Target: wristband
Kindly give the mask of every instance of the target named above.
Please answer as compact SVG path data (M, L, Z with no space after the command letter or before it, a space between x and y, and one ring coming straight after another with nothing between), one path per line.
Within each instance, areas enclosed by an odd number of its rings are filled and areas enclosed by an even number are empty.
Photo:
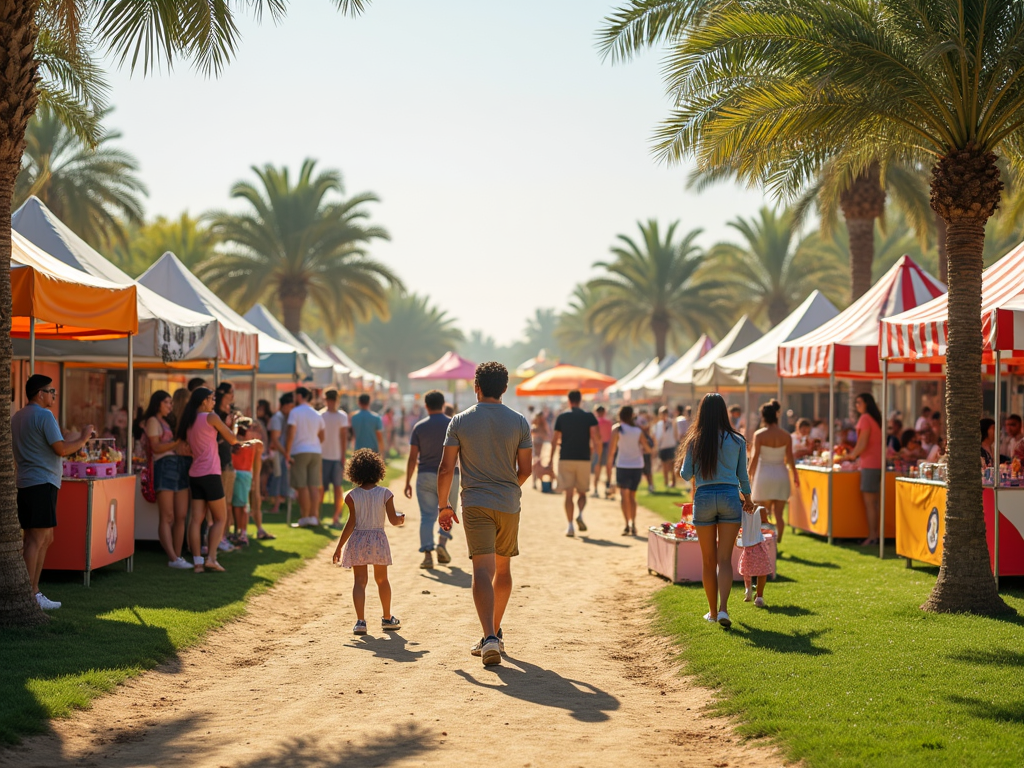
M450 504L445 506L437 508L439 512L441 512L447 510L453 510L453 508Z

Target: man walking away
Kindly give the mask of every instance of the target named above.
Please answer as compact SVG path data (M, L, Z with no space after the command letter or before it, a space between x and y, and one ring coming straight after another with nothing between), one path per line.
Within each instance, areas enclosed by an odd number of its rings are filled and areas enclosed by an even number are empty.
M690 428L691 420L691 407L687 406L677 405L677 415L675 420L676 424L676 442L681 444Z
M339 396L337 390L332 388L324 393L326 408L320 413L325 425L325 430L322 450L323 488L333 487L334 499L334 510L331 528L341 530L342 526L340 520L344 495L342 485L345 469L345 456L348 439L349 418L346 412L338 408Z
M434 566L432 553L435 549L433 534L433 528L438 519L439 509L438 484L437 474L444 451L444 441L451 418L443 414L445 402L444 393L433 389L423 397L428 416L417 422L411 432L404 494L410 500L413 494L412 479L417 469L416 484L416 496L420 511L420 552L425 553L420 568L431 570ZM436 548L438 564L450 564L451 558L446 546L453 538L449 531L439 529L439 539ZM456 467L447 502L453 511L457 509L459 478L459 473Z
M568 523L566 536L571 537L575 535L573 523L573 491L577 493L578 512L575 520L581 532L586 532L587 528L582 516L586 504L589 487L591 464L591 455L600 453L600 433L597 419L593 414L580 409L581 393L577 390L568 392L569 410L559 414L555 421L552 454L560 449L557 481L559 490L565 494L564 506Z
M358 399L359 411L351 416L351 426L356 451L365 448L376 452L386 460L384 448L383 422L380 416L370 410L371 399L369 394L360 394Z
M593 475L593 498L599 498L599 484L601 471L607 463L613 423L606 415L606 408L600 404L594 411L597 420L600 442L600 454L595 452L591 459L591 471ZM611 496L612 479L609 474L606 478L606 496Z
M532 442L529 423L522 415L503 405L500 400L508 386L508 370L498 362L487 362L476 367L474 387L478 403L453 418L448 428L442 460L438 475L438 497L447 500L451 490L456 462L461 462L463 512L466 538L473 569L472 588L474 601L484 636L471 650L472 655L480 655L485 666L500 664L503 645L502 619L512 590L510 559L518 554L518 533L521 505L521 487L532 473ZM439 509L441 528L449 531L458 518L451 504L446 504Z
M269 513L274 514L278 513L281 502L286 500L290 492L288 466L284 459L285 451L283 442L288 416L294 406L294 394L286 393L279 397L279 410L271 416L268 425L268 433L271 451L271 477L268 483L268 493L273 499L273 505Z
M303 386L295 390L295 406L288 415L287 432L285 447L285 460L290 469L291 486L297 491L301 517L293 527L314 527L319 525L319 509L313 509L319 500L322 481L322 445L325 435L325 423L321 415L310 406L311 392Z
M23 554L31 584L31 591L42 610L54 610L62 607L60 602L50 600L41 593L39 583L47 551L53 540L54 530L57 524L56 509L62 474L62 458L78 452L93 435L93 425L86 426L78 440L66 443L51 409L56 401L56 389L49 387L53 379L40 374L34 374L26 381L25 390L28 403L11 418L13 452L16 466L17 508L19 522L23 532Z

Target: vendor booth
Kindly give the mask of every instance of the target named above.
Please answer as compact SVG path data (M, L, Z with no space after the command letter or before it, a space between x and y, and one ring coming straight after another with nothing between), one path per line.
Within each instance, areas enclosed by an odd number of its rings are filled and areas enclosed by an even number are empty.
M995 379L994 418L997 425L1001 423L1001 380L1005 370L1015 371L1024 365L1024 243L982 272L982 362ZM929 468L932 477L900 480L896 490L897 553L909 559L941 565L946 496L945 465ZM1007 575L1024 575L1024 479L1015 476L1012 465L1002 464L983 473L983 503L989 552L995 577ZM882 322L879 331L880 355L885 369L910 364L941 364L945 361L948 333L948 304L946 295Z
M29 337L29 373L34 372L36 339L75 340L128 337L128 368L132 366L131 337L139 331L136 285L119 285L74 269L54 258L12 230L11 288L12 292L12 337ZM87 586L93 569L122 560L127 561L129 569L134 552L133 505L136 478L132 475L130 462L118 462L119 454L113 450L91 453L94 442L82 450L79 477L74 480L63 478L58 496L58 525L44 563L45 569L82 571ZM122 523L119 529L117 520L120 510ZM65 475L70 464L65 461Z
M791 511L790 519L796 528L826 535L830 543L836 537L867 536L867 528L860 489L860 468L843 462L836 448L836 378L866 381L883 380L879 361L878 338L879 321L924 303L944 293L946 287L922 269L909 256L903 256L871 289L841 313L811 333L778 345L777 372L781 378L827 378L829 383L829 427L828 450L798 465L801 491L794 495L796 504L803 507L803 512ZM941 375L941 366L905 365L891 372L897 378L934 378ZM881 514L890 520L893 514L892 491L885 495L885 486L892 488L892 478L886 473ZM883 518L879 548L883 554L885 538L895 530ZM884 437L886 431L884 423L880 431Z

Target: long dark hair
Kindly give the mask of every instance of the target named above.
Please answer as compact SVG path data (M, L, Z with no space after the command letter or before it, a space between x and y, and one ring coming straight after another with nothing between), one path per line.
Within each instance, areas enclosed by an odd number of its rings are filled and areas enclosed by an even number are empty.
M882 427L882 417L880 411L872 394L867 392L857 394L857 399L861 399L865 406L865 412L873 418L878 426Z
M741 442L745 442L743 436L732 427L727 406L723 397L717 393L708 393L700 402L695 422L690 427L677 453L677 464L681 464L687 453L691 453L695 469L705 481L713 479L718 467L719 451L726 436L731 435Z
M158 390L153 392L147 407L141 418L140 423L144 426L149 419L155 417L159 417L159 412L162 401L171 399L171 395L167 392L163 390Z
M781 406L777 400L772 399L767 403L763 404L760 409L761 417L763 423L770 426L778 424L778 416Z
M180 440L187 441L187 432L196 422L199 409L202 404L209 396L213 394L213 391L205 387L197 387L191 394L188 402L184 410L180 421L177 426L177 432L176 437Z

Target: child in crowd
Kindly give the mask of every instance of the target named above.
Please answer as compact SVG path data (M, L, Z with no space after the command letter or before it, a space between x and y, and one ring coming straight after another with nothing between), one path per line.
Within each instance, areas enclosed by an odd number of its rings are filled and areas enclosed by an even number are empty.
M257 452L262 450L262 444L255 440L251 444L235 448L231 456L232 465L235 471L235 479L231 500L235 533L233 543L237 546L248 546L249 542L247 533L248 521L248 504L253 481L253 468ZM236 433L240 440L246 440L253 420L244 416L238 416L235 421Z
M769 522L766 507L758 506L752 513L742 512L741 544L742 548L739 561L739 572L744 577L745 589L744 602L750 602L753 595L752 578L757 577L755 605L761 608L765 607L763 595L768 575L772 572L771 553L761 529L761 524Z
M364 612L365 606L365 591L368 579L367 566L372 565L382 607L382 630L396 630L401 628L400 620L391 613L391 589L387 574L388 567L393 561L384 528L385 518L397 527L404 524L405 516L395 510L393 494L386 488L378 485L386 476L386 467L381 457L374 450L360 449L354 453L348 468L349 479L356 486L345 496L345 503L348 508L348 518L333 557L333 562L354 570L353 601L357 617L352 633L365 636L367 629Z

